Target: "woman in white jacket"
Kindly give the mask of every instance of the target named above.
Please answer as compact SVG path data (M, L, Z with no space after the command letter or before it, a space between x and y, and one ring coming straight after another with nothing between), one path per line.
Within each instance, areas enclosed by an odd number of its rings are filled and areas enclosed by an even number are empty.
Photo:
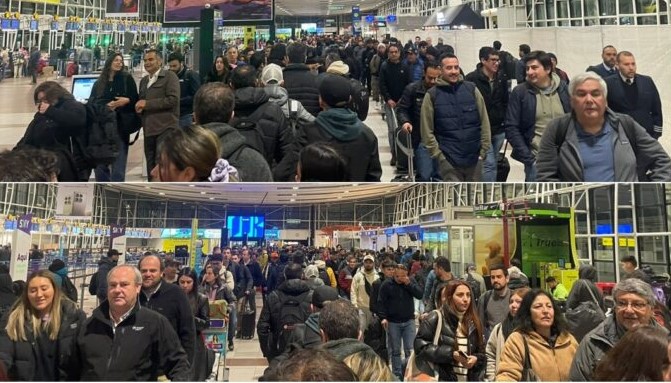
M486 355L487 359L485 377L485 381L495 381L496 374L498 370L498 366L505 342L507 338L514 330L516 325L514 320L523 298L530 290L530 288L525 287L514 290L510 296L509 307L509 313L505 320L497 325L493 328L489 339L486 346Z

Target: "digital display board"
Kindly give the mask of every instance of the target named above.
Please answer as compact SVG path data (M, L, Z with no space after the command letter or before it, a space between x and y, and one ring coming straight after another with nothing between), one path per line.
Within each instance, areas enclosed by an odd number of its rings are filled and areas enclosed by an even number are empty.
M177 1L166 1L164 9L164 23L180 23L189 22L198 23L200 20L200 10L204 8L205 4L209 4L213 9L221 11L221 18L227 22L238 21L254 21L273 20L273 0L181 0Z
M249 216L231 215L227 217L227 227L229 231L231 239L242 239L246 235L249 239L256 238L264 238L265 216L255 216L253 215Z

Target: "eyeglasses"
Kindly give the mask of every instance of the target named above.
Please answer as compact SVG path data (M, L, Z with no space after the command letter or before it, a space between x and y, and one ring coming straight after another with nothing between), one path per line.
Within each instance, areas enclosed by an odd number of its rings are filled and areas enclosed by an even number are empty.
M618 309L623 310L627 309L629 307L636 311L641 311L645 309L649 305L645 302L635 302L619 301L620 300L616 301L616 305Z

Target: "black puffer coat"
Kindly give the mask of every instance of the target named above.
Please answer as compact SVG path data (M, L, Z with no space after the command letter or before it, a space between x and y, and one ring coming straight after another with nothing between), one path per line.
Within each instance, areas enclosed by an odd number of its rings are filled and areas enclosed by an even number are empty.
M6 366L10 380L19 381L32 381L36 379L59 380L73 380L71 369L69 365L75 348L76 337L86 318L84 312L78 309L73 302L66 300L61 300L61 324L56 347L56 360L52 362L57 366L56 371L37 371L36 355L39 351L37 347L37 341L30 325L26 324L25 329L27 340L14 342L8 337L6 329L9 313L5 314L0 322L0 359Z
M12 279L10 275L6 273L4 274L0 274L0 319L9 311L11 307L17 299L16 295L14 295L12 288Z
M314 75L305 64L290 64L285 67L283 72L284 86L288 91L290 99L294 99L300 102L307 111L316 117L320 113L321 109L319 102L319 91L317 85L317 76Z
M453 350L455 352L457 327L459 319L452 311L446 315L443 309L443 324L438 346L433 345L433 340L438 322L438 315L434 310L420 324L418 332L414 342L414 349L416 356L416 361L419 369L428 372L432 370L427 362L433 362L439 373L439 381L457 381L457 377L453 369L454 365ZM469 327L467 354L477 356L477 362L468 372L468 381L482 381L486 364L485 339L479 339L474 324Z

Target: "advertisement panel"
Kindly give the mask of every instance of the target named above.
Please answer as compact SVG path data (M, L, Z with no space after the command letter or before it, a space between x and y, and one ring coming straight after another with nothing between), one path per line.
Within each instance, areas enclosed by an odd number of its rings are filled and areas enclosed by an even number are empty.
M125 18L139 17L139 0L106 0L106 18L115 17L127 17Z
M28 276L29 262L29 254L31 246L31 236L30 231L32 224L32 214L28 214L18 217L17 230L14 230L12 234L11 259L10 266L10 274L13 280L26 280Z
M126 248L126 242L125 227L114 224L110 224L110 234L111 248L116 250L120 253L118 261L118 264L125 264Z
M568 221L555 224L521 224L519 242L522 255L522 260L523 272L528 275L531 275L533 263L563 263L568 264L572 263L570 248L570 238Z
M225 22L250 21L268 21L273 20L273 0L170 0L166 0L164 10L164 23L196 23L200 21L200 11L207 4L222 12L222 18Z
M475 227L474 237L475 245L475 258L476 270L483 275L489 275L488 267L494 263L500 263L503 256L504 243L503 224L500 222L489 224L480 224ZM509 255L515 254L516 247L514 223L509 223Z
M94 198L94 184L71 184L59 183L56 198L56 208L55 217L65 219L90 220L92 215Z

